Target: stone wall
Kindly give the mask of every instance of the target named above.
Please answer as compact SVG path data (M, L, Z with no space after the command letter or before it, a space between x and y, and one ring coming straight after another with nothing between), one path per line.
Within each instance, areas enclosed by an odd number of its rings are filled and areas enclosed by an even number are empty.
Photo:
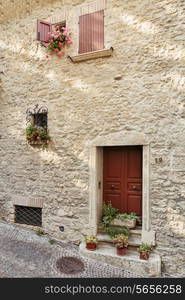
M78 5L91 1L49 1L40 1L41 7L31 6L38 1L30 1L31 9L27 14L22 8L17 15L10 14L10 19L4 17L0 29L0 70L5 73L0 75L0 172L1 176L0 185L1 217L12 222L14 217L13 203L16 199L43 200L43 228L55 237L77 240L81 236L78 232L88 233L89 215L89 198L88 194L89 176L89 143L98 136L105 136L111 133L121 132L127 134L144 134L150 144L150 197L152 206L151 215L152 228L156 233L157 250L162 257L163 271L174 276L185 276L185 270L185 207L184 203L185 195L185 163L184 151L185 109L184 105L185 61L184 35L185 29L185 2L178 0L171 1L125 0L108 0L105 15L105 46L114 48L113 57L94 60L73 64L66 56L78 53ZM45 59L45 50L35 41L36 19L48 19L60 16L61 8L66 17L67 25L72 28L74 43L63 58L52 57ZM27 145L24 133L26 125L26 110L37 103L47 106L49 111L49 129L53 141L46 151ZM65 230L62 234L58 228L61 224L65 226ZM117 75L122 75L120 80L115 79Z

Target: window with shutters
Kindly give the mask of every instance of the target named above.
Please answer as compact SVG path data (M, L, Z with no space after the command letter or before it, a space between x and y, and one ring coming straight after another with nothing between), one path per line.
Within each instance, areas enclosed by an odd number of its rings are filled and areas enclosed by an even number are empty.
M79 19L79 54L81 54L95 51L104 49L104 10L92 13L80 16Z

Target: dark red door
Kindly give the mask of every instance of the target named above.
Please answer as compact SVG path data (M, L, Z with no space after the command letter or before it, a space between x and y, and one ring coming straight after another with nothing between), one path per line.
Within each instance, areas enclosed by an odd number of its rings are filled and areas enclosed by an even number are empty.
M104 179L103 188L103 198L104 202L111 202L113 207L118 208L121 213L128 213L135 212L140 217L142 213L142 147L138 146L130 146L128 147L104 147L104 160L103 175Z

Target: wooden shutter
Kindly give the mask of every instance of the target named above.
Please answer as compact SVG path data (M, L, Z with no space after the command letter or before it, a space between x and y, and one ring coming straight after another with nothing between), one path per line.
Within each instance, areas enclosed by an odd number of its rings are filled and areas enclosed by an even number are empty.
M49 38L49 37L48 33L51 32L52 29L52 25L49 23L44 21L38 20L37 21L37 39L41 41L47 42Z
M80 54L89 52L94 51L100 50L104 48L104 11L99 11L94 13L83 15L79 17L79 52Z

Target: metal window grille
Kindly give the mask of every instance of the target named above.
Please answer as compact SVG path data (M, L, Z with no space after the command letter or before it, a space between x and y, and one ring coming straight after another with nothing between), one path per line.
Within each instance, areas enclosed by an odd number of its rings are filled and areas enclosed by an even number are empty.
M25 224L35 226L42 226L42 208L33 207L21 206L16 205L15 208L15 222L21 224Z
M37 113L33 114L33 121L34 125L36 125L42 127L47 128L47 113Z

